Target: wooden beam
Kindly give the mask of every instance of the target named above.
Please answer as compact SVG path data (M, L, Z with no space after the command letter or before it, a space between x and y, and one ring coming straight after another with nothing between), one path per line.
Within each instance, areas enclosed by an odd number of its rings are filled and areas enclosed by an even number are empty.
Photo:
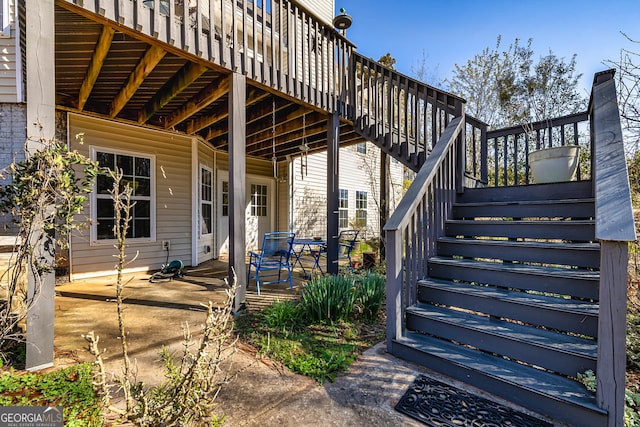
M151 117L196 80L207 70L207 67L189 61L185 66L180 69L178 73L165 84L145 106L143 110L139 114L138 123L143 124Z
M228 111L218 112L212 115L202 117L193 121L189 123L188 133L194 133L200 130L213 125L218 122L228 117ZM270 95L266 92L261 92L255 91L247 98L246 105L250 105ZM190 130L192 125L193 127L193 131L189 131ZM205 137L208 141L211 138Z
M167 53L164 49L153 45L147 50L145 54L129 77L127 82L112 102L110 108L110 118L116 117L144 81L147 76L152 72L155 67Z
M93 55L80 89L79 93L77 106L78 110L82 111L96 82L108 53L115 33L115 30L111 27L104 25L95 48Z
M169 129L174 127L196 113L207 107L228 93L229 89L230 76L228 75L209 84L197 94L184 104L184 106L173 113L168 119L165 124L165 128ZM187 129L191 128L193 124L189 123ZM225 118L228 114L228 111L225 112Z

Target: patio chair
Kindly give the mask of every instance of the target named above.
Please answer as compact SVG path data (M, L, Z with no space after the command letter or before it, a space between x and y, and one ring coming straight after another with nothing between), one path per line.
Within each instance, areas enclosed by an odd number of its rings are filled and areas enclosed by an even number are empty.
M355 246L359 232L359 230L342 230L338 236L338 263L342 260L348 260L348 270L352 272L354 271L353 264L351 257L351 253ZM326 246L322 248L322 256L326 257L326 253L327 249Z
M288 281L290 289L293 289L292 278L292 267L290 261L295 233L291 232L270 232L264 234L264 238L262 248L259 252L253 251L249 252L250 256L247 281L247 284L251 277L251 272L252 266L255 270L254 277L256 281L257 293L260 296L260 286L266 284L274 284ZM283 279L281 275L282 270L287 270L287 278ZM268 277L266 281L263 279L266 274ZM274 277L277 272L277 279Z

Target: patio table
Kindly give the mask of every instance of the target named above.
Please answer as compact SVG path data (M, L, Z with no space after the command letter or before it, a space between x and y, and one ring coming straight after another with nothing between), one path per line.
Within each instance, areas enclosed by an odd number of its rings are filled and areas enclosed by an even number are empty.
M321 247L326 246L326 241L321 239L309 238L294 238L292 243L293 249L292 251L296 260L293 262L292 269L297 263L302 268L303 274L309 278L311 278L314 271L318 269L321 275L325 275L319 263ZM310 273L307 273L301 259L306 248L309 252L314 262L312 267ZM295 250L297 246L299 250Z

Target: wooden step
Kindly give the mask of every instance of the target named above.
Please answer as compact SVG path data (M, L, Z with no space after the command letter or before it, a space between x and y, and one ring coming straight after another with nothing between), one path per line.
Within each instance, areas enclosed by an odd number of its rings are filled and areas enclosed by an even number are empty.
M560 422L587 427L599 427L607 424L607 413L597 406L595 396L575 381L521 364L449 342L421 334L407 331L405 336L392 341L392 353L397 356L423 365L443 374L479 388L536 412L547 414Z
M592 181L576 181L574 182L524 185L520 186L494 187L467 189L458 197L457 202L464 203L489 202L511 202L515 200L521 201L579 199L592 198Z
M545 200L541 201L521 201L497 202L454 203L453 208L453 219L460 219L483 218L558 218L591 219L595 216L595 212L594 199L570 199L550 201Z
M496 237L542 239L556 239L589 242L595 240L595 230L594 221L588 220L556 221L552 220L542 221L512 221L490 220L448 220L445 224L445 235L452 237L458 236L475 237Z
M599 298L599 272L581 269L559 268L513 263L505 263L438 257L433 257L428 260L428 277L450 280L456 280L524 290L529 290L596 300Z
M438 239L437 252L439 256L458 256L472 258L496 259L535 263L556 264L588 268L598 268L600 264L599 243L570 243L500 240L443 237Z
M476 348L569 376L574 376L587 370L596 371L597 345L595 341L552 331L544 328L528 326L450 308L426 304L417 304L406 309L406 325L407 329L425 333Z
M490 315L519 321L529 324L541 326L597 338L598 326L598 304L590 302L558 297L548 296L487 286L433 279L419 280L418 287L418 301L429 302L481 312Z

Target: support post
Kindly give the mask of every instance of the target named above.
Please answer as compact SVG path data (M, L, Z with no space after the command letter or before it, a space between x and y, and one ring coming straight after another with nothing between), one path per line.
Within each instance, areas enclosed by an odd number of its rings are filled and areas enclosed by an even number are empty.
M385 258L385 240L384 227L388 218L389 206L389 178L388 174L389 170L389 157L387 153L380 151L380 169L379 182L380 184L379 195L379 251L380 261L382 262Z
M339 112L335 111L328 119L327 140L327 237L327 272L330 274L338 274L338 240L339 182L338 170L339 154Z
M55 59L53 53L55 51L54 0L27 0L25 4L26 20L26 88L27 98L26 115L27 127L26 131L27 151L26 155L42 148L55 138ZM27 370L36 370L52 366L54 361L54 318L55 272L45 274L41 281L33 271L28 271L27 299L34 300L27 311L26 354L25 366ZM47 242L52 244L39 243L34 246L34 257L53 261L55 248L51 237ZM31 243L38 241L36 236Z
M229 280L233 279L231 269L233 268L237 277L236 297L234 301L234 312L239 313L245 301L247 284L246 251L246 222L245 218L246 190L246 156L245 152L246 120L246 76L233 72L231 79L228 105L229 111L229 121L228 125L229 131L229 200Z
M601 241L599 315L597 374L597 405L609 412L609 427L623 425L625 393L626 345L626 318L628 242Z

